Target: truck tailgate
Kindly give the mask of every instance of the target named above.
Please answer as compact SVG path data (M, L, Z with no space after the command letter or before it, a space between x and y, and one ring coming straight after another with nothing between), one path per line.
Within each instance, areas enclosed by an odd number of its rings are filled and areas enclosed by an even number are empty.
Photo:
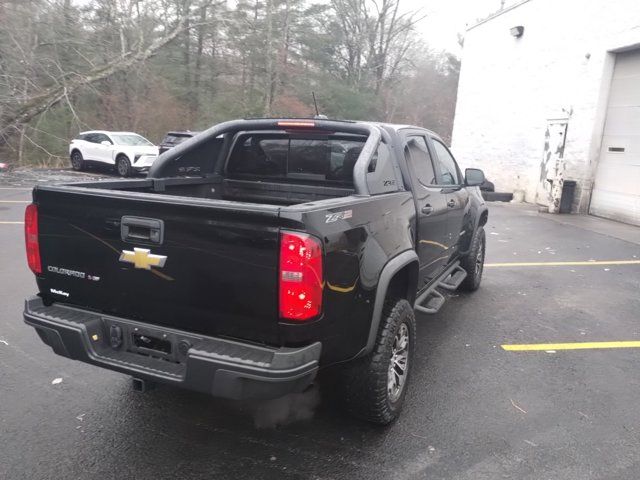
M277 279L278 272L279 208L211 200L198 200L154 194L122 193L111 195L107 192L74 187L45 187L34 189L34 201L38 205L40 249L43 270L37 281L41 294L52 300L144 322L211 335L222 336L278 344L278 302ZM123 217L134 217L128 238L123 237ZM154 234L155 241L140 239L162 224L162 235ZM151 221L152 227L146 227L145 219Z

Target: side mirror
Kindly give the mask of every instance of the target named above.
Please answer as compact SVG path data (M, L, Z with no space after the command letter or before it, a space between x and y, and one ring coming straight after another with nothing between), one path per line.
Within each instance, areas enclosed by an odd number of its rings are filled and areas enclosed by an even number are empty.
M106 146L110 146L113 144L110 141L106 140L100 142L102 146L103 145Z
M479 169L471 168L467 168L465 171L465 184L468 186L478 186L482 185L485 181L485 177L483 171Z

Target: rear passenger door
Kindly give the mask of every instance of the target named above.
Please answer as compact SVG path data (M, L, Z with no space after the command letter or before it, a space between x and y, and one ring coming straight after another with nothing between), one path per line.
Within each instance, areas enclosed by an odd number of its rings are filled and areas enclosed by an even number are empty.
M81 150L83 156L85 160L89 160L93 161L97 160L98 153L97 150L97 139L99 134L95 133L92 133L84 135L84 141Z
M465 231L465 216L468 211L469 195L464 185L464 179L453 156L445 145L438 138L431 138L432 145L435 153L434 158L435 162L437 182L441 187L446 198L446 202L448 213L447 230L445 238L445 242L449 250L450 255L456 255L460 238L463 235L469 235L472 233Z
M416 249L420 263L419 290L434 279L441 272L449 257L448 248L446 243L447 227L447 216L448 212L445 195L441 194L441 187L437 186L436 174L425 136L409 134L406 138L407 141L404 152L410 175L416 205L417 219Z
M96 160L106 163L113 163L113 148L114 150L113 141L105 134L96 134L96 142L95 146L96 150ZM101 143L105 141L110 143L108 145L104 145ZM133 159L130 159L131 163L133 163Z

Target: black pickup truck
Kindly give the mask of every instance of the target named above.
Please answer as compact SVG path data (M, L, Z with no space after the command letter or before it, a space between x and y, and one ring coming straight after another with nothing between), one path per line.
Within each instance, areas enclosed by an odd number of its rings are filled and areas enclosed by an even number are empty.
M316 119L230 121L214 126L159 156L146 179L123 180L36 187L24 221L28 264L35 274L39 293L25 301L24 319L57 354L133 376L134 382L161 382L232 399L264 399L304 390L313 382L319 370L331 372L332 384L352 413L382 425L394 420L402 407L416 343L414 311L436 313L446 299L441 290L477 290L482 276L488 211L478 189L484 178L482 171L468 168L463 176L448 148L434 133L419 127Z

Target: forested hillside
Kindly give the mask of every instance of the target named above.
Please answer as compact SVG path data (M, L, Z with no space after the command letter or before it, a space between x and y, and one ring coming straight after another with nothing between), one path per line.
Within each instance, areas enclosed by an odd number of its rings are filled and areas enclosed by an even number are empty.
M388 121L417 124L434 130L448 139L451 130L460 61L451 53L430 51L427 40L416 34L416 24L424 13L406 10L401 0L253 0L226 1L202 0L0 0L0 159L15 164L54 164L66 162L68 140L80 131L90 129L133 130L158 143L165 132L174 129L200 130L220 121L238 117L309 116L314 114L312 91L316 94L320 111L330 117Z

